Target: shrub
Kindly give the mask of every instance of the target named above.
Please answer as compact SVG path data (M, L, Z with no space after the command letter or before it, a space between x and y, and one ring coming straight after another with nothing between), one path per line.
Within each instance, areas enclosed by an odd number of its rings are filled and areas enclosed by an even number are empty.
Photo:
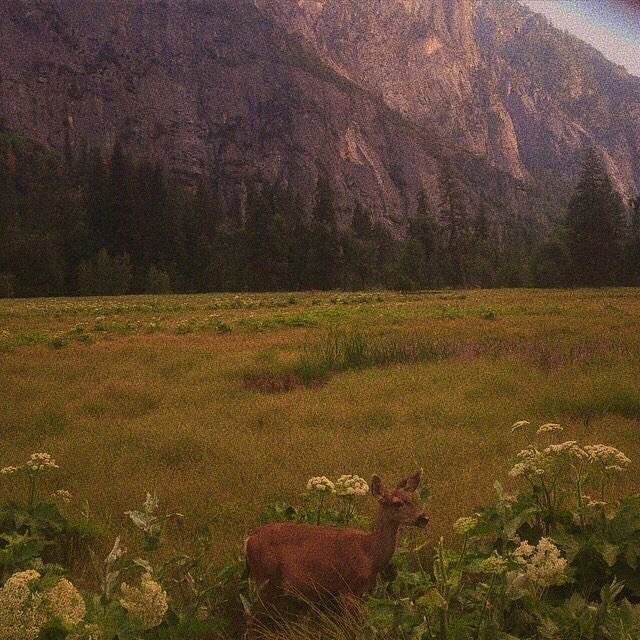
M154 265L153 265L147 270L146 287L147 292L153 294L167 294L172 292L171 280L169 274L165 271L158 268Z
M121 295L129 292L132 281L132 270L129 258L126 254L119 256L110 256L105 249L101 249L92 259L81 262L78 268L78 292L83 295Z

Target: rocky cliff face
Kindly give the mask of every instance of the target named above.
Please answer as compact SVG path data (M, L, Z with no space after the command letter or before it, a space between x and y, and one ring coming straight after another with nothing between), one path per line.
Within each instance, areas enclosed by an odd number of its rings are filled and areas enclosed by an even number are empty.
M594 145L601 148L622 191L630 193L640 186L640 119L640 82L580 41L551 27L546 20L511 0L325 0L321 2L281 0L256 0L282 23L303 36L331 66L382 97L389 106L417 123L431 126L462 147L488 159L491 164L523 180L542 168L575 173L585 146Z
M108 148L117 138L135 155L161 160L189 183L212 171L226 188L228 201L238 200L249 181L281 182L304 194L312 193L319 172L327 173L342 205L359 199L390 223L400 225L414 206L417 191L425 186L436 201L438 177L445 158L459 172L471 205L482 199L500 203L504 211L530 212L537 171L547 168L575 172L582 146L594 142L604 150L621 187L629 192L640 184L640 83L587 47L557 32L511 0L193 0L104 0L98 4L75 0L6 0L0 4L0 118L5 124L55 148L84 141Z

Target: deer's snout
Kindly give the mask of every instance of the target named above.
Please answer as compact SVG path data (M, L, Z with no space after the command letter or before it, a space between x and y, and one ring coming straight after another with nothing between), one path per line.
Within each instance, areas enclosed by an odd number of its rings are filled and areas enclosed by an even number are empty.
M419 514L415 521L415 526L423 528L426 527L429 521L429 516L427 516L424 512L420 514Z

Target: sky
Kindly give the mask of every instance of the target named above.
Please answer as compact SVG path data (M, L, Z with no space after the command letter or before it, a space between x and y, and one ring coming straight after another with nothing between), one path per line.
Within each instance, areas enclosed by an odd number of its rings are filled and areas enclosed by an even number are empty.
M609 59L624 66L631 73L640 76L640 0L520 0L520 2L535 11L543 14L558 28L565 29L598 49Z

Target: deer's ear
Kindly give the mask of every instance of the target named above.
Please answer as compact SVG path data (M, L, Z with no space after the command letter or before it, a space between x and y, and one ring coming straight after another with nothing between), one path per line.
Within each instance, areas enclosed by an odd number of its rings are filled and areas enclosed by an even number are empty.
M373 475L371 481L370 486L370 490L373 497L379 500L383 497L384 491L383 483L381 478L377 475Z
M415 491L419 485L422 477L422 468L413 474L404 479L398 484L397 488L404 490L411 493Z

